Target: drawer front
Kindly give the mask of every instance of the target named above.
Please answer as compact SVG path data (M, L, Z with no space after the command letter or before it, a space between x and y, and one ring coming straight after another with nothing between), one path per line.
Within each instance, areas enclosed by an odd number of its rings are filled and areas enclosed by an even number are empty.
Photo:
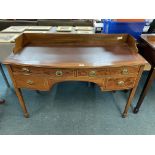
M105 88L108 90L117 90L126 89L130 89L134 87L136 79L136 77L126 77L122 78L107 78L106 80L106 84Z
M43 73L43 71L44 69L37 67L21 66L11 66L13 72L24 73L25 74L36 73L40 74L38 73Z
M122 67L112 67L107 69L107 74L110 75L132 75L130 74L137 75L138 73L140 68L138 67L140 66L126 66Z
M31 76L27 75L16 75L15 77L14 75L15 82L17 87L22 88L27 88L39 90L48 90L49 86L48 85L48 80L44 77Z
M77 76L84 77L97 77L112 76L120 75L121 76L129 76L127 75L137 76L139 71L139 66L127 66L125 67L111 67L107 68L93 69L81 69L77 70Z
M81 69L77 70L77 76L80 77L101 77L107 75L107 70L105 69Z
M33 67L26 66L20 67L22 66L12 66L12 69L14 73L23 73L24 75L39 74L43 74L50 75L52 77L73 77L74 75L74 70L72 69L63 69L49 68Z
M44 72L44 74L50 75L51 77L60 78L65 78L72 77L70 78L74 77L74 70L72 69L45 69Z

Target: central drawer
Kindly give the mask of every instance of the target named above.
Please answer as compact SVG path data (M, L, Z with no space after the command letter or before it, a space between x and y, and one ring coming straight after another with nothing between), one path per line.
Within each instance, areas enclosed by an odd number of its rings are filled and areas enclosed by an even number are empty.
M75 74L73 69L54 69L56 68L50 69L47 68L43 70L44 74L50 75L52 77L59 78L63 77L61 78L74 77L74 73Z
M105 68L101 68L103 69L78 69L77 72L77 76L80 77L102 77L106 75L107 75L107 69Z

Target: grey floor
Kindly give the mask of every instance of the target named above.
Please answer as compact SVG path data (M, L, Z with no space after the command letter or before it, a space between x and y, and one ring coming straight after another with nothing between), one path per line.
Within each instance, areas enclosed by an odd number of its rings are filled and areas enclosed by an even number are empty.
M23 94L30 116L28 119L24 118L19 103L12 86L11 85L11 90L7 88L0 73L0 88L1 96L6 100L6 104L0 106L0 135L9 134L16 134L20 135L31 134L38 134L75 135L81 134L88 135L101 135L99 134L108 135L134 135L155 134L155 82L153 85L144 101L139 113L134 115L132 112L132 107L134 107L137 101L142 88L147 76L147 72L144 72L138 87L132 106L129 110L129 114L127 118L122 118L121 113L125 106L128 94L122 91L110 92L101 92L98 86L92 86L88 87L87 83L79 82L68 82L60 83L54 86L52 90L48 92L42 92L39 94L34 91L23 90ZM5 68L5 70L7 76L11 84L11 81Z

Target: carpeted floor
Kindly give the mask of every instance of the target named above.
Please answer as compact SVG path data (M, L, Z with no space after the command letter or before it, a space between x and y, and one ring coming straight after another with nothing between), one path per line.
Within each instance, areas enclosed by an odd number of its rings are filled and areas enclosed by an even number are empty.
M124 119L121 117L121 113L124 109L126 102L128 94L122 91L110 92L101 92L98 86L92 86L88 87L88 83L82 82L68 82L60 83L56 85L48 92L44 92L38 93L35 91L23 90L23 94L28 110L30 114L30 118L27 119L23 117L22 111L12 85L11 89L8 89L5 84L1 74L0 75L0 90L1 96L6 100L6 104L0 106L0 135L13 134L21 135L30 134L36 135L40 134L69 135L101 135L99 134L108 135L132 135L155 134L155 83L154 83L145 99L143 104L138 114L132 114L132 107L130 108L128 117ZM134 107L138 99L144 83L148 74L144 72L138 87L132 106ZM5 68L5 72L9 79L11 85L11 81Z

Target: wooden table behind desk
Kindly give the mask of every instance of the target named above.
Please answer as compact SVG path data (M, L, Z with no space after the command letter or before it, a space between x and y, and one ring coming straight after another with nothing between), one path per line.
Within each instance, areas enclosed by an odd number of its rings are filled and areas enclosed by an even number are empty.
M144 99L148 92L148 91L150 88L155 77L155 34L144 34L141 37L140 41L139 39L139 51L142 56L151 64L151 71L150 69L149 74L146 81L142 91L140 97L136 106L134 110L134 113L138 113L140 107Z

